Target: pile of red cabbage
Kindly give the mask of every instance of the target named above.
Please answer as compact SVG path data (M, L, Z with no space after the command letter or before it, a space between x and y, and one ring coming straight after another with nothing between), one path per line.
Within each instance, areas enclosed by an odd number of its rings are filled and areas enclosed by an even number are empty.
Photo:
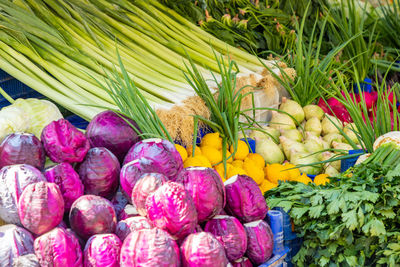
M0 266L9 266L24 261L29 266L217 266L259 264L265 262L271 257L273 246L273 236L268 224L262 221L267 213L268 207L257 184L249 177L242 175L232 177L224 183L218 173L214 169L195 167L183 168L182 160L173 143L160 139L141 140L133 126L137 127L134 122L107 110L97 115L90 123L86 134L64 119L52 122L43 129L40 137L22 133L14 133L5 138L0 146L0 218L9 224L0 228L0 251L7 253L0 256ZM44 165L46 155L52 163Z

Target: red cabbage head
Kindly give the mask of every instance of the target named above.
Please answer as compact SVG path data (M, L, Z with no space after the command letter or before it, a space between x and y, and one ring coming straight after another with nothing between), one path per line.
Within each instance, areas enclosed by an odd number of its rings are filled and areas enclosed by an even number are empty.
M64 119L59 119L61 120L54 121L47 125L43 130L41 136L41 140L44 146L44 148L47 154L52 161L57 163L66 162L72 163L77 162L81 162L84 158L90 147L89 142L84 134L75 127L68 121Z

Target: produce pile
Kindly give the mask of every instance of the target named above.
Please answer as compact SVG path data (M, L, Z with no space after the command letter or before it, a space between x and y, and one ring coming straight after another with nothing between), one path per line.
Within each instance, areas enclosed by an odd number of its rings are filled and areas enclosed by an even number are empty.
M0 216L5 225L0 227L0 266L72 266L163 266L226 266L230 262L235 266L249 266L263 264L273 255L273 235L270 227L264 220L269 209L256 182L246 175L235 175L223 182L217 171L210 167L184 167L183 159L173 143L160 139L141 139L129 124L133 122L111 111L104 111L96 116L90 123L85 134L64 119L54 120L44 127L39 138L29 133L13 133L6 136L0 145ZM45 168L46 157L50 158Z
M397 266L400 260L399 255L399 231L400 223L398 214L400 206L399 192L400 170L400 159L398 132L393 132L376 141L376 151L365 161L332 179L332 181L324 186L306 185L299 183L284 183L265 194L270 207L283 207L293 219L296 231L303 240L303 245L292 261L298 266Z

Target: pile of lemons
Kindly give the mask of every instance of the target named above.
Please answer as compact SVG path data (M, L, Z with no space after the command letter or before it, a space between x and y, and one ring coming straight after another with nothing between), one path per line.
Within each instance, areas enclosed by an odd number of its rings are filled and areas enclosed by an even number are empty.
M222 162L223 155L222 146L222 139L218 133L209 133L204 136L201 141L200 146L196 146L193 152L193 147L189 146L185 148L177 144L175 145L182 158L185 168L193 166L214 168L219 174L223 181L235 175L246 175L252 178L259 186L263 193L277 186L279 181L293 181L302 182L307 184L313 181L305 174L301 175L299 170L294 165L289 163L281 164L271 164L265 165L265 161L262 156L256 153L250 153L248 145L242 140L238 140L238 147L236 153L232 154L234 150L232 146L225 151L227 160L226 170ZM314 183L319 184L324 184L329 181L326 175L319 175L315 177Z

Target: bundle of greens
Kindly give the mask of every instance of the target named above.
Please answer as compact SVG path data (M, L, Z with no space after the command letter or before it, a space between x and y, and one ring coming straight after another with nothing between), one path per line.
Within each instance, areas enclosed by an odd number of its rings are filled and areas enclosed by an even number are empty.
M397 215L400 211L400 152L398 146L392 143L388 143L378 148L369 160L350 169L336 178L331 178L331 183L324 186L317 186L313 184L291 183L282 183L276 188L266 192L265 196L269 207L281 207L288 211L295 225L295 229L303 240L303 245L292 261L298 266L395 266L400 260L400 252L398 243L400 239L400 219Z
M312 21L308 23L306 31L307 35L311 33L312 23L318 13L317 10L321 10L327 1L323 0L314 0L310 1L304 0L269 0L253 1L249 0L235 1L213 0L188 1L176 0L163 0L162 2L166 5L193 22L197 23L208 32L220 39L234 46L242 48L250 52L255 52L261 56L267 56L264 51L269 50L279 54L284 54L294 46L296 37L294 32L295 26L295 17L298 16L301 18L305 17L307 21ZM311 2L313 12L308 12L306 9L308 2Z

